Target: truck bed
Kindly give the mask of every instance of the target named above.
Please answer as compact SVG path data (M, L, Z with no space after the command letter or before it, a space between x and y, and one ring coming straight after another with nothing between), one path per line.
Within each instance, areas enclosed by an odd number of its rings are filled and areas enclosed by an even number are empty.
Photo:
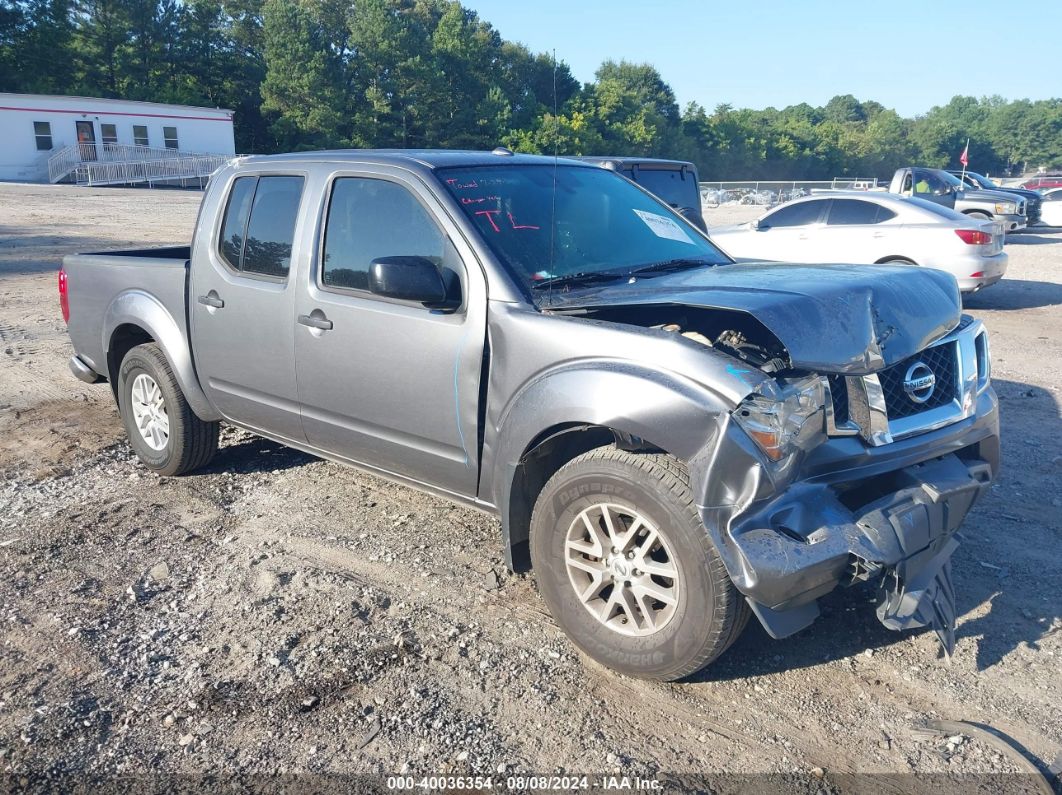
M128 310L133 301L154 305L152 312L159 327L155 334L162 335L165 329L179 332L178 340L187 340L187 317L186 304L190 245L77 254L63 257L63 269L66 274L70 311L68 329L77 357L94 372L105 378L110 378L106 353L110 337L119 332L128 314L130 320L139 317L142 326L142 311L135 316Z

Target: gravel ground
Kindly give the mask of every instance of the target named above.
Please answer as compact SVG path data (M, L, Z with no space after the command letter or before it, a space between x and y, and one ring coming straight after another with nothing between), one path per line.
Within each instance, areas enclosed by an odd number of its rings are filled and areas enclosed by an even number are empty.
M947 665L931 632L890 633L877 623L868 592L848 591L826 598L823 618L794 638L773 642L755 623L713 667L682 684L649 683L620 677L579 656L545 612L532 578L505 572L494 519L227 428L221 452L207 471L183 478L160 478L139 467L124 439L108 386L85 386L66 371L69 347L56 298L55 271L62 254L103 248L186 243L201 196L195 192L0 185L0 689L0 769L5 789L122 776L273 776L281 774L443 774L587 773L655 777L677 790L766 786L765 773L794 791L833 792L856 786L881 792L1034 790L1034 780L1003 775L1019 769L993 746L965 735L926 736L917 727L934 718L973 721L1005 731L1047 767L1062 753L1062 527L1060 390L1062 386L1062 230L1039 229L1010 237L1008 278L967 302L990 329L1003 420L1004 476L969 518L955 564L960 614L956 655ZM723 207L707 211L710 226L749 219L757 208Z

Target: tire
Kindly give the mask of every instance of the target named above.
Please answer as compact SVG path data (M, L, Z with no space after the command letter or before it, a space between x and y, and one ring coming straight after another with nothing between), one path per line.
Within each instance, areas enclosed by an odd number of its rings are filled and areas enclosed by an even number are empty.
M992 216L987 213L979 211L972 211L965 214L969 217L974 218L982 220L992 220Z
M610 668L634 677L670 681L688 676L715 660L734 642L748 621L749 607L734 587L697 513L685 467L667 454L633 454L611 446L595 449L570 461L553 475L540 492L533 511L530 532L530 549L535 576L549 611L570 639L587 655ZM618 556L602 546L609 520L615 528L623 527ZM632 560L625 551L649 544L649 530L655 530L661 539L651 558L636 552ZM620 577L590 600L582 599L577 587L588 595L610 577ZM636 596L633 609L614 602L616 591ZM639 570L637 566L673 572L673 577L661 577ZM647 586L671 599L670 604L646 595ZM593 543L594 526L603 535ZM583 554L591 547L603 555ZM596 575L584 570L585 565L598 571Z
M918 264L912 260L902 257L893 257L881 261L881 264L908 265L916 266Z
M203 421L196 416L189 406L163 353L156 343L135 346L126 355L119 368L117 383L119 410L130 444L142 463L148 468L166 476L184 474L206 465L217 452L220 423ZM138 425L138 415L152 431L146 435Z

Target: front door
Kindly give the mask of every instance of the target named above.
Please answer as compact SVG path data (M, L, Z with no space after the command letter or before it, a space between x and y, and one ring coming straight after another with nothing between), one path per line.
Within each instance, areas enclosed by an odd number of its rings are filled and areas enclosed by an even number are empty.
M80 159L84 161L93 161L97 160L96 141L93 121L76 121L76 135L78 144L80 151Z
M821 226L829 199L811 199L791 203L783 206L760 219L759 224L747 233L727 237L723 243L724 249L731 255L743 260L762 260L804 262L814 261L812 250L816 234ZM735 240L733 248L727 247L731 237Z
M950 184L941 178L939 174L928 169L914 168L912 172L913 178L913 196L922 199L934 202L950 208L954 208L956 200L955 192Z
M220 228L197 245L189 295L193 349L200 382L213 404L226 419L262 432L294 441L303 441L295 376L294 347L294 278L291 273L294 240L299 223L304 180L303 174L238 175L227 187Z
M303 424L308 441L316 447L346 459L467 496L475 495L478 475L478 404L487 308L485 283L472 254L433 195L416 179L386 170L335 173L328 187L320 249L296 300L295 351ZM438 308L378 297L368 290L368 267L375 258L400 255L428 257L438 266L448 291L447 306Z

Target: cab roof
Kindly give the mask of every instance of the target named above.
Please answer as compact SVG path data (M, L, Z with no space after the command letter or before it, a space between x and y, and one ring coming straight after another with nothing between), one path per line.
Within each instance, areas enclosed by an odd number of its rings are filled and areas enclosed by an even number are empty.
M565 165L590 167L590 164L571 159L537 155L517 154L500 147L492 151L425 149L349 149L312 151L271 155L257 155L240 158L241 163L262 164L330 162L368 163L409 166L432 169L447 167L467 167L509 164L514 165L552 165L556 162Z

